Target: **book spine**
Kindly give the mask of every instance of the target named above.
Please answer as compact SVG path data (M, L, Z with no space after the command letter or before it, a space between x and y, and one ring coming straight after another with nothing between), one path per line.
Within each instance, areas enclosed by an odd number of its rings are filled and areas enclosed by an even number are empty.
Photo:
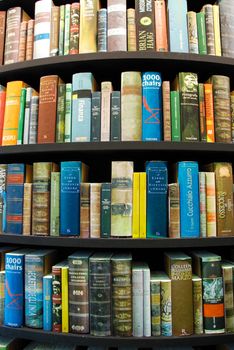
M139 191L139 238L146 238L146 172L140 172Z
M234 93L232 90L231 95L231 105L232 121L232 143L234 143Z
M71 142L71 128L72 110L72 85L71 83L67 83L66 85L65 100L65 121L64 138L64 142Z
M28 22L26 21L22 21L20 25L20 36L19 41L18 58L18 62L20 62L25 61L26 55L26 46L27 30Z
M80 32L79 49L79 53L88 53L97 52L97 39L96 41L97 33L97 19L98 1L96 0L90 0L92 1L85 0L81 0L80 3Z
M122 141L141 141L142 127L142 91L141 72L122 72L121 77L121 129Z
M193 307L194 329L194 333L198 335L201 334L203 334L203 310L202 291L202 279L197 277L192 279L193 287Z
M62 330L62 292L61 271L61 267L56 267L56 265L52 267L52 331L55 332L61 332Z
M206 172L206 217L207 233L207 237L215 237L217 236L217 232L216 211L216 193L215 176L214 172Z
M181 237L200 237L200 227L199 212L200 214L199 205L199 189L198 166L198 162L178 162L178 180L180 188L180 215L181 227L180 231L181 233Z
M150 282L151 302L151 330L152 336L160 336L161 334L161 311L160 292L160 281L151 280Z
M135 9L133 8L128 8L127 11L127 51L135 51L137 50L136 45L136 22Z
M33 58L33 52L34 34L34 29L35 21L32 19L31 18L28 22L27 38L26 43L26 60L32 60Z
M110 141L121 141L121 98L120 91L113 91L111 94L111 109L110 114L111 118L110 123Z
M198 40L199 54L202 55L206 55L207 53L206 33L205 15L204 12L200 12L196 14L197 18L197 24Z
M207 236L207 222L206 218L207 214L206 193L206 176L205 172L199 172L199 189L200 213L200 236L204 238Z
M57 108L56 127L56 142L58 143L62 143L64 142L65 128L65 105L66 89L66 85L63 83L62 83L58 85L58 91Z
M69 53L70 45L70 19L71 5L69 4L65 4L65 15L64 32L64 50L63 54L66 55L70 54Z
M188 33L189 53L193 53L197 54L199 53L198 44L198 40L197 25L196 12L190 11L188 12L187 13L188 32Z
M5 271L0 271L0 325L3 325L4 321L4 315L5 299Z
M204 5L203 7L205 14L206 33L207 49L207 54L210 55L215 55L215 43L214 30L213 11L213 6L210 4L206 4L208 5Z
M59 236L60 232L60 172L51 172L51 186L50 207L50 236Z
M101 207L100 203L101 195L101 184L99 183L90 183L90 238L100 238L101 222L100 223L101 215Z
M89 289L90 297L90 334L94 336L107 336L111 335L111 265L110 260L97 260L91 257L89 262L90 276L90 291Z
M144 317L144 304L143 295L144 291L143 288L144 284L143 269L137 268L136 270L133 266L132 273L132 314L133 332L133 336L136 337L142 337L144 334L144 325L143 321Z
M4 64L8 64L15 63L18 61L18 55L19 43L20 35L21 15L21 8L19 7L13 7L8 9L7 13L6 22L5 42L4 55Z
M142 75L142 141L162 141L162 81L161 74L157 72L143 72Z
M5 106L6 98L6 93L5 88L1 88L0 93L0 145L2 145L2 137L4 121Z
M65 266L61 268L61 282L62 288L61 286L62 300L61 306L62 308L62 332L64 333L68 333L69 331L69 311L68 292L68 266Z
M198 86L199 104L199 113L200 119L199 117L200 123L200 140L204 142L208 141L207 140L206 123L206 118L205 103L205 99L204 84L199 83Z
M35 5L35 17L34 36L33 59L41 58L50 56L50 50L51 26L50 22L51 22L52 1L43 1L41 2L36 2Z
M3 65L4 52L5 38L6 19L6 11L0 11L0 65Z
M52 276L44 276L43 279L43 330L46 331L52 331Z
M24 183L24 188L23 207L23 235L31 235L31 230L32 212L32 183Z
M57 56L59 52L59 23L60 17L59 19L60 13L60 7L58 6L52 6L51 17L51 25L50 32L51 30L50 45L50 56Z
M27 87L29 88L26 88L26 93L25 108L24 117L23 134L23 144L28 144L29 140L29 135L30 117L30 106L33 90L31 87Z
M180 111L180 98L179 91L171 91L170 94L170 100L171 120L171 140L174 141L181 141L181 130Z
M147 210L146 221L147 219L146 228L146 234L147 238L167 237L168 224L167 220L168 214L168 202L167 193L168 181L168 177L167 162L157 162L151 161L146 164L147 184Z
M43 295L42 280L43 282L44 264L43 257L39 256L35 254L31 255L32 254L26 254L25 259L25 325L29 327L36 328L43 328Z
M71 257L68 258L69 266L69 331L73 333L80 333L82 334L89 333L89 277L89 271L88 258Z
M0 233L2 233L6 231L6 185L7 169L7 165L5 164L1 164L0 167Z
M88 183L81 183L80 186L80 238L89 238L90 236L90 184Z
M29 144L36 144L37 142L38 123L38 117L39 101L39 97L37 96L32 96L30 104L30 115L29 134Z
M110 238L111 234L111 184L109 183L102 183L101 188L101 232L100 234L101 238Z
M163 136L164 134L163 140L166 141L171 141L171 117L170 98L170 82L168 81L163 81L162 85L162 89L163 109Z
M169 281L161 281L161 335L164 336L172 336L172 303L171 284L171 280L167 280Z
M101 141L109 141L110 139L110 117L111 99L112 87L112 83L107 81L108 82L102 82L101 85Z
M91 89L75 91L73 86L72 99L72 142L90 142L91 119L91 93L92 95Z
M213 14L214 30L214 34L215 48L215 52L216 56L222 56L221 47L221 43L220 26L220 20L219 9L219 5L213 5Z
M143 326L144 324L143 331L143 336L148 337L152 336L151 335L151 308L150 289L150 271L149 267L147 267L143 269Z
M225 322L225 331L229 333L233 333L234 329L234 312L233 291L233 276L234 276L233 272L234 266L232 265L228 266L222 265L222 272L224 291L224 302Z
M64 54L64 41L65 19L65 5L60 5L60 13L59 30L59 56L63 56Z
M76 2L75 2L71 4L71 8L70 25L70 43L69 54L78 54L79 52L79 39L80 19L80 3Z
M107 11L108 15L107 22L108 27L107 38L107 43L108 51L127 51L127 18L126 20L127 15L126 0L107 0Z
M137 50L140 51L155 51L155 19L154 0L147 1L145 0L138 0L135 2L136 20L136 34Z
M206 121L207 141L208 142L215 142L215 138L214 119L214 106L213 97L212 84L204 84L205 100L205 107Z
M133 170L133 162L129 162L113 161L112 164L111 194L111 236L128 237L132 237L132 192Z
M21 90L20 101L20 110L19 117L18 128L17 145L18 145L22 144L23 140L24 126L25 110L26 94L26 88L22 88Z
M222 52L223 56L228 57L234 57L233 33L233 3L232 3L228 1L220 1L219 4L220 16L221 36Z
M98 11L97 16L98 20L97 29L98 36L97 34L97 44L98 52L107 52L107 9L103 8Z
M91 110L91 141L94 142L99 142L101 138L101 92L97 91L92 93Z
M135 238L140 238L140 218L139 220L140 214L140 173L138 172L134 172L133 175L133 204L132 223L132 237Z
M169 224L169 237L172 238L180 238L180 197L179 184L177 183L172 183L168 185L168 198Z
M187 20L186 16L187 12L187 0L179 0L175 2L174 0L168 0L167 4L168 18L168 31L170 46L170 52L184 52L189 53L188 43Z
M155 0L155 29L156 47L156 51L163 52L168 52L168 47L167 28L167 22L166 9L166 5L164 0Z

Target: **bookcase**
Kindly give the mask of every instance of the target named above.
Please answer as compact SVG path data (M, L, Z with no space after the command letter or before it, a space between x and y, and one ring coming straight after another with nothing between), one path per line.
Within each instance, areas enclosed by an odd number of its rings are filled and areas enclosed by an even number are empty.
M172 79L178 71L190 71L198 73L200 78L205 80L213 74L227 75L231 77L234 73L234 59L225 57L203 56L193 54L149 52L109 52L103 53L82 54L52 57L0 66L0 79L2 85L12 80L21 79L35 88L39 88L39 81L41 76L52 74L59 74L64 81L70 81L73 73L80 72L93 72L97 81L111 80L119 88L121 72L129 70L139 71L146 70L155 70L162 72L164 79ZM170 161L189 160L197 160L201 162L212 161L224 161L233 162L234 156L234 144L190 142L116 142L44 144L8 146L0 147L0 163L47 161L82 160L90 166L90 181L100 182L105 180L105 174L110 174L111 160L132 160L138 168L142 168L146 160L157 159ZM99 250L123 250L133 251L135 256L140 259L152 260L167 249L175 249L188 250L192 248L210 248L214 251L222 252L226 249L234 246L234 227L233 229L233 237L217 238L163 239L102 239L85 239L58 237L49 237L14 235L6 234L0 236L0 244L14 244L18 246L45 247L55 247L59 250L65 250L69 252L72 248ZM88 334L84 335L56 333L27 328L13 328L0 326L0 334L33 340L43 341L53 343L65 343L78 344L82 346L120 346L155 347L159 345L192 345L197 346L210 345L234 342L234 334L195 335L184 337L151 337L147 338L121 337L95 337ZM0 2L0 10L5 10L14 6L22 6L33 17L35 1L8 0ZM207 1L188 0L188 5L197 12ZM66 0L53 1L58 5L70 2Z

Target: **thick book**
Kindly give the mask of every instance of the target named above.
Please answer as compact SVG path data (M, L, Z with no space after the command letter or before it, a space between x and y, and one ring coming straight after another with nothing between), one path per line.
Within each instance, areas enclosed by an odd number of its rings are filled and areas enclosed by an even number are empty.
M60 232L60 172L51 172L51 182L50 203L50 236L59 236Z
M72 114L72 85L71 83L67 83L66 85L65 98L65 118L64 137L64 142L71 142L71 136L72 130L71 132Z
M170 81L163 81L162 84L162 90L163 110L163 140L166 141L171 141L171 117L170 98Z
M101 199L100 197L101 203L100 202L101 207L100 209L101 213L101 226L100 237L103 238L109 238L111 235L111 183L102 183L101 186Z
M163 52L167 52L168 50L168 38L167 19L166 8L166 4L165 0L156 0L155 3L155 33L156 47L156 51Z
M193 293L193 318L194 330L194 334L198 335L203 333L203 307L202 288L202 278L194 274L192 275Z
M46 331L52 331L52 274L48 274L43 276L43 330Z
M233 36L234 30L234 3L229 1L230 0L219 0L218 5L219 3L220 21L221 41L222 51L222 55L228 57L234 57L234 34Z
M142 91L141 72L122 72L121 77L121 129L122 141L141 141L142 125Z
M80 3L80 26L79 49L79 53L88 53L97 52L97 42L96 38L97 34L97 19L98 1L96 0L90 0L92 1L85 0L81 0Z
M101 183L90 183L90 238L100 238L101 228Z
M110 109L111 107L110 116L110 141L121 141L121 96L120 91L113 91L111 94L111 104Z
M50 29L50 56L57 56L59 52L59 21L60 7L58 6L52 6L51 14Z
M101 141L110 141L110 126L111 122L110 118L111 118L110 114L111 106L111 94L113 89L112 84L112 82L108 81L103 81L101 84Z
M186 162L177 162L177 181L180 187L180 222L181 228L180 230L182 238L189 237L200 237L200 220L199 213L200 215L199 204L199 187L198 162Z
M92 93L91 102L91 132L90 141L95 142L99 142L101 138L101 93L100 91L96 91Z
M69 54L78 54L79 52L79 40L80 20L80 4L79 2L75 2L71 4L70 13L70 39Z
M90 334L93 336L107 336L111 335L111 303L112 299L111 290L111 262L112 252L107 252L105 253L99 252L92 255L89 260L89 281L90 315Z
M49 273L53 264L55 259L56 251L51 249L44 249L34 251L25 255L25 326L33 328L43 328L43 276Z
M89 322L90 310L89 306L90 301L89 296L89 259L91 255L91 251L78 251L68 256L69 270L69 328L70 332L75 333L89 333Z
M90 236L90 183L85 183L81 182L80 185L80 238L89 238Z
M106 8L102 8L98 10L97 15L97 51L100 52L107 52L107 10Z
M154 0L136 0L135 3L136 25L136 36L137 50L140 51L155 51L155 17Z
M111 237L132 237L132 192L133 170L133 162L121 161L113 161L112 164L111 187Z
M168 184L168 236L171 238L180 238L180 193L179 184L177 183L172 183Z
M224 300L225 322L225 331L229 333L233 333L234 331L234 298L233 294L234 278L234 262L222 261L221 265L222 271L223 280L224 294Z
M107 36L107 51L127 51L127 4L126 0L107 0L107 23L108 27Z
M111 265L112 271L111 275L112 281L112 330L114 336L132 336L132 257L131 253L117 253L112 256L111 261Z
M152 336L160 336L161 334L161 304L160 291L161 293L160 278L153 272L151 272L150 281L150 285L151 305L151 332Z
M60 196L60 234L65 236L74 235L80 235L80 183L86 181L88 176L88 170L87 166L83 163L79 161L66 161L61 163Z
M193 334L193 305L192 282L192 261L191 257L184 253L177 251L179 252L168 252L164 253L165 262L165 266L166 272L171 280L172 306L172 334L175 336L182 336L189 335Z
M23 225L22 234L25 235L31 235L31 231L32 215L32 183L24 183L23 206Z
M205 13L204 12L200 12L196 14L197 20L197 26L198 38L198 42L199 54L202 55L206 55L207 53L206 33L205 15Z
M168 230L168 224L167 220L168 214L167 192L168 182L168 175L167 162L161 161L146 161L147 190L147 196L146 233L146 237L149 238L166 237Z
M2 233L6 231L6 197L7 199L6 192L6 187L7 181L6 183L7 173L7 164L0 164L0 233Z
M204 12L205 16L206 34L207 50L207 54L210 55L214 55L216 54L215 49L215 43L214 28L213 11L213 7L211 4L207 4L203 6L202 11Z
M162 82L161 73L157 72L143 72L142 75L142 141L162 141Z
M189 53L193 53L197 54L199 53L198 42L197 23L197 21L196 12L192 11L188 11L187 14L188 35L189 51Z

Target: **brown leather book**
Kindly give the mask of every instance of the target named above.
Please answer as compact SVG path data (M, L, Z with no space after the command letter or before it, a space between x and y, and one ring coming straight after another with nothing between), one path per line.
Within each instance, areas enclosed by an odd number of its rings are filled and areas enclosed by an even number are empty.
M6 11L0 11L0 65L4 64L3 63L4 50L5 38L5 34L6 18Z
M26 60L32 60L33 56L33 50L34 32L34 27L35 21L32 19L28 21L27 39L26 42Z
M38 143L55 143L56 125L57 103L57 90L60 79L57 75L50 75L41 77L40 82L39 102L38 125Z
M28 22L26 21L22 21L20 27L20 38L18 54L18 61L20 62L25 61L26 53L26 49L27 31L27 26Z

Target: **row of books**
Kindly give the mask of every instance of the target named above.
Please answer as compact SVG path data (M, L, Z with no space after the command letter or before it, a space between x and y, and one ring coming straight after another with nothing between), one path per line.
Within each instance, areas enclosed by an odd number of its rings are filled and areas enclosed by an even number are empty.
M175 165L176 171L169 171L167 161L148 161L145 165L145 172L134 172L134 163L130 161L112 161L111 182L99 183L88 183L88 167L80 161L65 161L60 163L60 168L56 163L46 162L33 163L33 166L20 163L0 165L0 225L2 233L14 234L54 236L79 236L83 238L99 238L122 237L145 238L169 237L173 238L233 236L233 181L232 164L223 162L212 163L204 166L204 171L199 171L199 167L197 162L180 161ZM170 182L171 177L174 181Z
M127 0L107 0L107 8L99 8L98 0L93 0L89 5L83 0L55 7L52 0L40 0L35 3L35 20L30 18L20 7L14 7L0 13L2 25L0 43L0 60L6 64L27 60L51 56L84 53L115 51L141 51L182 52L234 57L234 29L233 25L234 5L228 0L219 0L217 5L203 5L201 12L188 11L187 0L135 0L135 8L127 8Z
M164 336L185 336L193 334L209 334L229 332L234 333L234 316L233 283L234 261L222 261L221 256L207 251L191 251L188 255L180 251L164 252L163 255L165 272L154 270L156 265L159 266L159 262L154 262L154 266L150 268L149 264L145 262L133 261L131 253L76 251L60 262L57 251L52 249L31 250L27 248L10 251L3 248L5 255L5 270L0 272L0 311L1 321L4 325L12 327L19 327L23 326L42 329L55 332L90 334L94 336L133 336L137 337Z
M21 144L103 141L183 141L224 142L229 143L234 141L234 91L230 92L230 78L226 76L214 75L205 83L198 83L198 77L197 73L180 72L173 82L163 81L160 72L121 72L121 91L113 91L112 81L105 81L101 83L101 91L97 91L97 84L91 72L73 74L71 83L65 83L56 75L44 76L40 78L40 89L39 93L21 81L12 81L7 83L6 91L2 85L0 91L0 139L3 146Z

